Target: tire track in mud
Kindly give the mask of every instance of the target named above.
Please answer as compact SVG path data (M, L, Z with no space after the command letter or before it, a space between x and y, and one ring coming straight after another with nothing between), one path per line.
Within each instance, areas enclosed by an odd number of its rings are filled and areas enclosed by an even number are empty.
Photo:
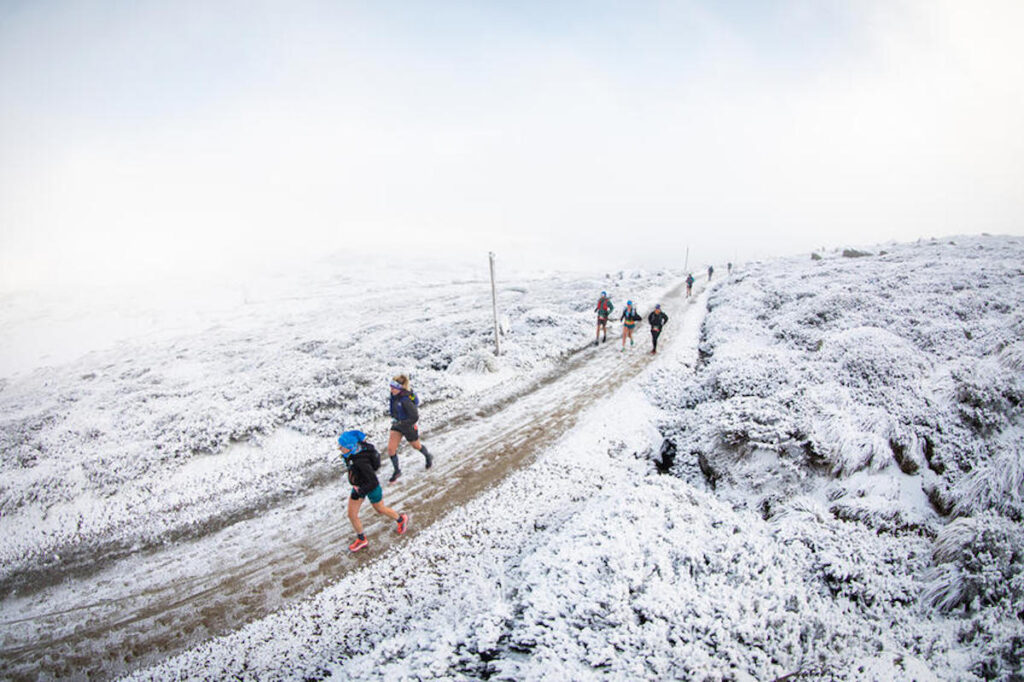
M0 623L0 676L13 679L109 678L146 667L217 634L229 632L321 590L350 571L360 569L401 543L390 521L376 515L367 504L360 510L370 546L354 556L346 548L353 534L346 515L347 485L341 477L289 504L208 535L141 555L129 557L98 573L25 597L25 616ZM583 411L634 377L651 359L645 324L638 329L636 347L620 354L618 336L597 347L589 345L578 350L556 371L511 395L454 418L425 435L435 455L435 467L425 472L419 454L404 444L400 451L404 477L396 484L385 488L384 503L411 516L409 536L471 500L535 458L545 441L572 428ZM686 311L700 295L681 299L682 283L667 293L664 305L673 319L673 333L662 338L663 347L674 342ZM390 471L385 455L381 478Z

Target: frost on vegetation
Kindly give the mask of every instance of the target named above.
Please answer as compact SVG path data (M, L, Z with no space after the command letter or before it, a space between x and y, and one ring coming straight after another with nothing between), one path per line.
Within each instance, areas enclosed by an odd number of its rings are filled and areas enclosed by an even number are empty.
M13 574L28 572L53 553L85 562L104 556L103 548L129 547L210 530L210 523L256 509L332 474L316 440L279 452L271 463L237 445L259 447L282 431L322 440L325 450L340 428L386 429L388 378L408 373L425 407L422 418L428 428L473 401L458 374L493 375L499 367L493 355L493 322L490 286L468 286L454 271L446 283L423 288L423 295L396 300L391 285L377 290L374 277L336 280L313 293L300 287L278 301L264 301L223 313L227 317L199 333L175 338L139 340L118 350L95 353L61 367L43 369L3 385L0 405L0 589ZM602 288L619 300L662 292L673 280L670 276L636 272L620 281L561 275L514 281L499 291L498 312L502 320L502 369L509 369L509 387L585 344L592 333L592 308Z
M1014 428L1002 433L995 446L993 456L981 463L960 480L956 488L956 504L955 509L958 514L974 514L990 510L994 510L1019 523L1024 521L1024 428Z
M1024 241L1010 238L965 238L957 248L947 244L892 245L883 257L848 259L834 256L757 264L711 293L701 333L697 373L654 374L647 392L664 412L661 429L694 455L702 478L724 498L786 526L816 524L831 531L801 538L816 548L819 573L835 596L853 599L861 610L888 600L921 602L944 613L964 608L970 615L960 634L973 674L990 680L1021 669L1022 563L1024 559L1024 356L1019 302L1024 300ZM864 562L834 559L823 553L836 519L899 541L927 544L938 534L934 549L897 593L864 590ZM895 545L881 575L896 576L908 557ZM691 481L695 468L678 465L674 471Z
M923 597L926 602L944 611L960 607L972 610L982 607L1003 604L1019 613L1024 609L1024 537L1018 524L990 510L971 517L961 517L947 525L936 540L934 550L936 565L932 570Z
M497 359L494 354L485 350L479 349L470 352L455 359L448 368L448 371L457 374L484 374L497 372L499 368Z
M1021 373L1011 370L1017 354L1014 337L1021 320L1002 301L1021 299L1024 285L1009 264L1018 260L1024 247L1016 240L980 240L981 251L957 251L938 262L917 246L895 246L885 259L774 262L753 267L711 294L700 340L701 363L696 379L684 379L685 388L676 391L675 402L685 409L676 425L679 433L689 434L712 467L725 470L736 454L767 451L791 458L803 451L807 463L844 477L862 469L883 470L893 465L909 475L928 469L953 482L993 454L997 435L1019 420L1024 388ZM657 402L664 408L674 400L662 396ZM950 280L962 283L951 296Z

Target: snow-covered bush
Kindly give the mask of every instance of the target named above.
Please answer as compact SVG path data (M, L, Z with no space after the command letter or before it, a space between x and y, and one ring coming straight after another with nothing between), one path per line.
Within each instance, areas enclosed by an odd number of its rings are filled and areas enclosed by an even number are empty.
M995 510L1017 522L1024 522L1024 432L1018 427L1003 433L996 442L993 456L977 466L966 476L959 481L956 490L956 511L961 514L974 514L989 510Z
M480 374L493 373L498 371L498 362L494 354L486 350L478 349L456 358L448 368L448 371L457 374L469 373Z
M946 612L960 606L970 610L1002 603L1015 606L1018 613L1024 608L1024 537L1021 533L1021 526L994 512L986 511L976 516L958 518L945 527L936 540L934 550L936 567L932 569L923 598L928 603Z

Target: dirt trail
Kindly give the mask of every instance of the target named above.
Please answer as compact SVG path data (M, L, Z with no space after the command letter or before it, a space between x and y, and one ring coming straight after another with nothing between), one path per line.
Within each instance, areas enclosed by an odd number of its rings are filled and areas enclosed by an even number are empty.
M0 677L14 679L109 678L148 666L216 634L225 633L319 591L349 571L360 568L401 541L390 521L385 523L365 504L362 514L370 546L355 556L346 551L352 534L345 512L348 486L339 479L291 503L203 537L125 559L84 579L70 580L25 599L24 617L0 622ZM390 507L411 513L410 535L428 526L450 510L464 504L530 461L546 442L572 428L583 411L632 378L650 361L650 337L645 323L636 332L636 346L622 354L620 338L610 333L607 344L581 348L554 374L537 382L514 398L460 417L424 435L438 461L430 471L424 471L420 455L406 446L400 451L404 476L396 485L386 487L384 500ZM690 299L682 298L682 284L667 294L664 305L672 321L660 343L672 345L699 290Z

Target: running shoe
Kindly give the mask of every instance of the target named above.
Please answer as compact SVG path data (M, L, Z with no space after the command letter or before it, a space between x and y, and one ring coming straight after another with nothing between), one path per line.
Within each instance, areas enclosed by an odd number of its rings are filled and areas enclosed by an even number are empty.
M408 514L401 514L397 522L396 532L401 535L405 532L408 522Z
M393 483L396 482L401 475L401 473L400 469L395 469L389 479L389 483Z
M356 552L368 546L368 540L364 538L361 539L357 537L355 541L348 546L350 552Z
M428 453L424 453L425 459L425 468L429 470L432 466L432 455Z

